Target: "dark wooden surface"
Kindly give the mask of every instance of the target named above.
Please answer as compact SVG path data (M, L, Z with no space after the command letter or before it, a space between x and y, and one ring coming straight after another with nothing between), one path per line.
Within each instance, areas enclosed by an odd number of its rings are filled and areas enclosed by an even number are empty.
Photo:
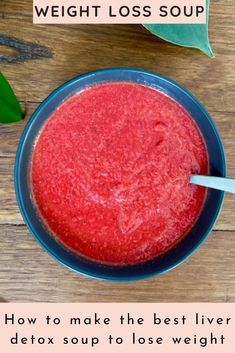
M226 196L222 213L212 234L203 245L187 262L171 272L161 277L134 283L106 283L85 278L64 268L48 256L32 238L25 227L16 204L13 183L13 166L18 140L28 118L35 108L52 90L65 81L83 72L102 67L119 66L134 66L149 69L171 77L192 91L206 107L215 120L224 142L227 158L229 175L235 178L235 5L234 0L219 1L211 0L211 9L210 36L216 59L209 59L198 51L174 46L162 41L149 33L140 25L106 25L48 26L32 25L32 0L0 0L0 68L11 82L27 113L24 121L16 124L0 126L0 301L47 301L51 302L102 301L138 301L142 302L173 301L207 301L222 302L235 300L235 197L230 195Z

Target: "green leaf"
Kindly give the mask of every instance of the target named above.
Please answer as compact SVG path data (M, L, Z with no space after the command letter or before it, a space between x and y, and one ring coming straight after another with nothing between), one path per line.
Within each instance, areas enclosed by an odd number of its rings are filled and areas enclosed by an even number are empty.
M207 0L207 24L147 24L143 26L157 36L165 40L177 45L193 48L197 48L209 56L214 58L214 54L211 48L209 41L208 31L209 15L209 4L210 0Z
M23 119L23 111L20 104L17 99L10 85L1 72L0 74L0 123L10 123L18 121Z

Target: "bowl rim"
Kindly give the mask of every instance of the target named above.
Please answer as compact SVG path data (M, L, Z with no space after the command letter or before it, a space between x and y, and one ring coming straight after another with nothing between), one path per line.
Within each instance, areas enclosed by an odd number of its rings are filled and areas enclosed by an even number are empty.
M24 142L27 136L31 126L34 122L36 116L38 116L43 108L48 105L55 96L66 87L73 85L76 82L88 77L95 76L100 73L124 72L136 74L146 74L156 79L159 78L165 82L169 83L184 94L186 94L195 106L196 105L207 119L213 130L218 143L221 154L222 163L221 164L222 174L225 178L227 171L225 153L223 144L215 123L203 106L191 92L176 82L161 74L148 70L130 67L115 67L111 68L105 68L89 71L73 78L65 82L55 89L43 100L32 114L25 126L20 138L17 149L14 168L14 184L17 203L24 221L30 233L46 252L64 266L75 272L90 278L115 282L125 282L141 280L156 276L159 276L172 270L187 260L205 241L211 232L220 214L224 200L224 192L221 191L216 211L211 219L210 225L204 233L201 239L190 249L173 264L170 265L163 269L157 269L145 274L137 274L126 277L121 275L117 276L98 274L91 271L82 269L65 259L44 242L39 234L36 234L33 229L32 223L24 206L19 180L20 164Z

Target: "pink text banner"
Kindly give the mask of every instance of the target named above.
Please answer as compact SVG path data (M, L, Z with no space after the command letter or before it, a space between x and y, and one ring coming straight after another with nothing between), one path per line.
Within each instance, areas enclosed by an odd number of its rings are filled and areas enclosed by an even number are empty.
M178 353L198 353L202 352L209 353L234 353L235 341L235 303L212 304L208 303L197 304L189 303L185 304L153 303L103 303L53 304L33 303L29 304L3 303L0 307L0 338L1 352L8 353L73 353L77 352L90 353L102 353L106 352L119 353L131 352L136 353L167 353L171 352Z
M34 0L33 9L33 20L35 24L91 24L100 23L98 24L114 23L118 24L125 23L147 24L151 23L162 24L206 24L206 0Z

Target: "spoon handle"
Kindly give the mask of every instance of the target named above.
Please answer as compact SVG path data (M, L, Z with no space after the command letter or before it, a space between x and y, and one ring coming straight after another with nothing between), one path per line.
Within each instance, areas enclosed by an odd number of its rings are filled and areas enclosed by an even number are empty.
M235 193L235 179L220 177L209 176L197 175L192 175L190 179L190 181L193 185L194 184L211 188L215 189L232 193Z

